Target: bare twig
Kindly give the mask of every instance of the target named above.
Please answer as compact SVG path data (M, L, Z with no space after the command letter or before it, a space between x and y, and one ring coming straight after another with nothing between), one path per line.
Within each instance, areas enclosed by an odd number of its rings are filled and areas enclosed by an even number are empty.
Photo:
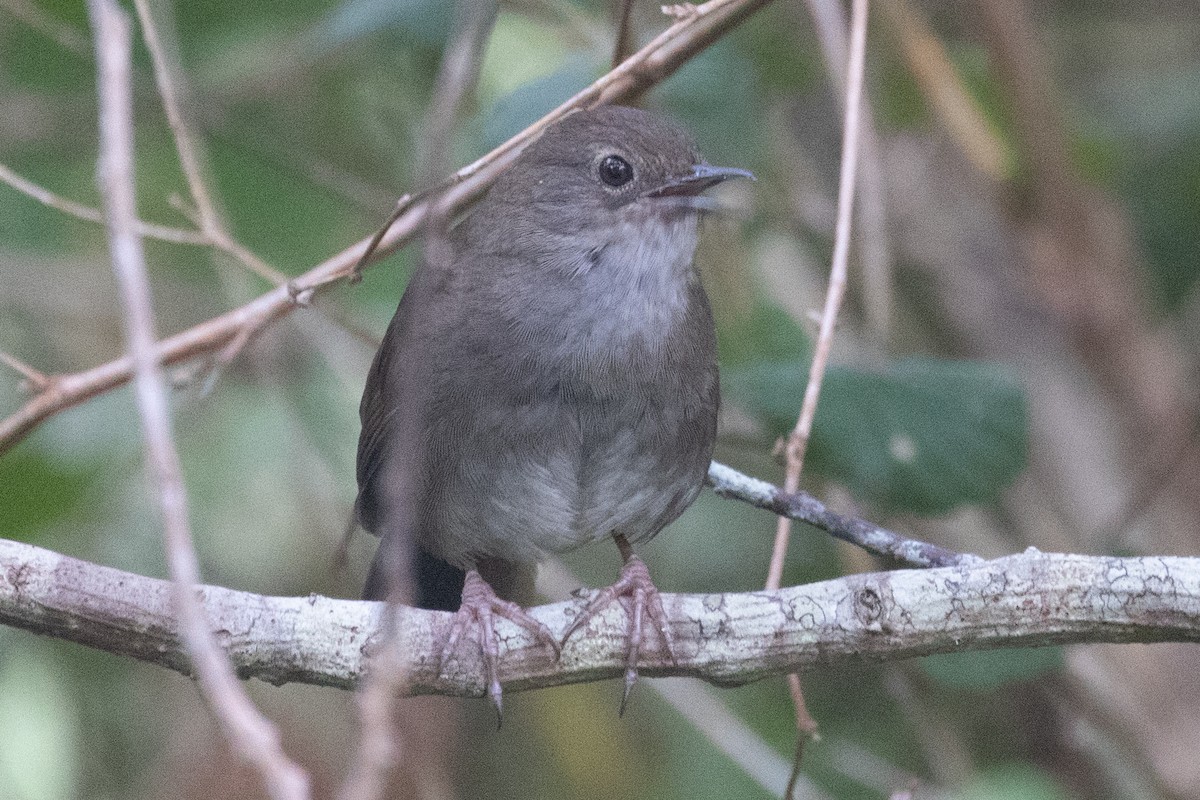
M60 46L77 54L86 56L91 48L88 39L81 32L71 25L61 22L29 0L3 0L0 7L31 27L54 41Z
M339 790L338 800L375 800L383 796L387 777L399 752L398 735L392 716L392 710L407 681L399 640L394 631L397 620L402 618L403 609L398 603L411 601L397 592L403 589L397 575L392 575L387 634L372 658L370 668L359 697L361 729L360 743L345 782ZM476 84L483 50L495 20L496 4L490 0L464 0L459 4L456 28L444 52L429 113L425 121L425 139L435 142L425 152L421 172L425 177L442 172L450 150L447 143L464 101ZM424 244L426 265L439 271L450 270L452 258L446 236L452 213L445 203L438 203L429 213ZM420 498L407 495L400 503L410 508L419 506ZM419 470L419 460L414 459L407 468L411 471ZM409 200L407 194L396 207L400 211ZM418 380L414 374L406 377L415 384Z
M610 67L614 68L624 61L631 51L633 39L632 22L632 12L634 0L615 0L615 21L616 35L613 47L613 54Z
M5 165L0 164L0 180L44 205L54 208L64 213L86 221L103 224L104 220L103 213L99 210L62 197L20 176ZM208 238L199 232L164 226L137 220L134 225L137 233L141 236L179 244L205 245L209 244Z
M822 315L819 333L798 421L787 441L784 491L791 495L797 491L805 453L815 415L838 312L845 290L858 151L859 111L864 69L867 8L867 0L855 0L853 7L850 58L843 130L843 144L838 206L838 215L830 282ZM779 588L790 532L790 519L786 516L780 516L766 588Z
M1090 642L1200 642L1200 559L1179 557L1116 558L1029 552L972 565L862 574L770 592L663 595L679 662L649 661L641 668L645 677L688 676L727 686L817 666L892 660L941 652ZM0 623L188 672L171 603L171 584L67 557L29 544L0 539ZM226 634L225 645L240 675L278 684L296 682L350 689L360 682L371 646L381 635L385 604L318 597L270 597L205 585L202 595L209 620ZM616 678L624 674L628 618L616 603L591 622L587 638L565 648L559 661L524 629L502 622L500 673L506 692ZM408 693L484 697L487 689L481 654L463 647L442 673L437 660L428 658L446 625L446 612L407 609L398 633L408 672ZM579 610L579 599L530 609L555 635L564 632Z
M30 390L35 392L44 390L50 386L51 378L7 352L0 351L0 361L24 377Z
M862 295L866 319L879 344L886 345L890 334L893 299L893 260L889 239L885 195L883 161L870 104L864 101L861 107L860 152L861 168L858 174L857 222L860 230L859 243L862 274ZM827 70L844 107L846 92L849 46L848 23L840 0L808 0L808 5Z
M909 566L924 568L976 563L981 560L978 556L958 553L927 542L907 538L862 519L843 516L829 510L821 501L802 491L791 493L769 483L745 475L719 462L712 462L709 467L707 481L717 494L723 497L741 500L780 516L806 523L871 553L888 558Z
M146 0L133 0L140 23L144 40L150 55L156 84L176 146L178 158L198 214L200 230L211 237L216 232L223 232L223 228L214 205L203 180L199 161L189 129L182 113L175 81L163 46Z
M176 78L146 0L134 0L145 43L150 54L156 84L175 144L178 158L194 204L197 225L209 243L233 256L253 272L276 286L287 282L287 276L271 267L237 242L226 229L204 181L197 151L180 104Z
M135 395L145 434L148 459L159 490L164 520L164 540L167 562L173 578L173 601L184 646L205 697L235 750L258 769L272 797L278 800L300 800L309 796L307 776L283 754L276 729L254 708L217 643L197 594L199 571L188 524L186 499L178 456L174 446L166 394L156 349L149 287L140 239L136 232L136 207L134 187L130 24L126 16L112 0L89 0L89 12L94 29L98 66L100 156L97 179L104 204L112 260L125 306L126 325L135 383Z
M695 15L672 25L634 55L524 131L490 153L456 172L446 183L445 200L455 213L482 194L496 177L513 162L521 150L547 127L575 109L622 100L650 89L771 0L715 0L697 7ZM287 286L274 289L247 304L161 341L158 347L160 362L171 365L221 348L250 320L281 317L295 308L294 294L308 290L317 291L350 275L369 243L370 239L358 242L294 279ZM0 423L0 455L9 449L49 416L124 384L131 376L131 363L127 355L87 371L55 377L55 392L42 392ZM409 241L423 224L427 202L413 203L380 237L376 257L383 257Z
M860 106L864 71L867 16L867 0L853 0L851 34L844 114L842 159L839 186L838 213L830 281L815 350L799 418L787 441L784 492L790 495L796 493L831 345L837 316L845 290L855 189L860 123ZM768 590L779 589L791 530L791 517L783 515L778 518L776 536L766 584ZM788 675L789 688L796 714L798 731L802 740L815 735L817 724L807 710L798 674ZM786 794L791 796L798 778L803 746L798 744L794 769Z
M205 244L224 252L244 264L249 269L277 287L288 283L288 276L270 265L230 236L220 224L206 229L204 219L198 208L188 204L185 200L177 195L172 195L169 199L170 204L199 228Z

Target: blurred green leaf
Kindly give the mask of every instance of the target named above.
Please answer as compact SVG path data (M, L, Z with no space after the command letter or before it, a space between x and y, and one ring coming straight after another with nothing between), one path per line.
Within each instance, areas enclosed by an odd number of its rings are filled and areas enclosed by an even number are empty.
M1200 274L1200 193L1200 132L1164 150L1144 152L1129 166L1123 183L1139 238L1153 268L1150 274L1151 290L1156 301L1167 310L1176 310L1190 297Z
M76 774L78 770L77 711L62 671L57 664L38 655L38 651L21 649L0 663L0 797L16 800L65 800L75 796Z
M343 202L332 193L298 178L295 172L263 160L251 152L217 142L210 148L211 162L223 200L240 241L285 273L295 274L344 246L362 231ZM297 183L305 190L297 191Z
M989 771L955 794L960 800L1066 800L1068 796L1041 770L1031 765L1022 763L1006 765Z
M1007 683L1029 680L1043 674L1059 670L1062 666L1062 649L1057 647L994 650L940 654L920 659L920 666L931 678L942 685L962 689L984 691L991 690Z
M765 126L744 124L746 120L762 119L765 111L755 69L730 39L719 42L682 66L676 74L659 88L655 94L668 113L677 117L694 136L706 158L712 163L751 167L759 163L766 148Z
M846 484L860 498L879 508L930 514L945 513L961 505L993 501L1026 464L1027 430L1024 394L1010 374L994 365L911 357L882 372L835 366L828 370L808 452L808 465L819 473ZM773 432L782 435L793 427L807 380L807 361L761 361L727 372L725 385L746 409L762 417Z
M585 56L576 55L571 57L555 72L528 82L497 101L482 117L482 149L490 151L547 113L594 80L601 65L593 59Z
M439 49L447 38L453 23L454 4L435 0L346 0L328 14L313 30L319 47L334 48L383 31L394 31L413 44Z
M0 459L0 537L29 541L35 540L38 530L53 521L69 514L83 497L90 482L90 472L76 462L62 462L48 458L36 449L27 445L17 448Z
M802 93L821 89L826 86L827 74L819 49L812 39L797 39L812 33L787 25L780 25L777 17L767 14L752 17L732 34L731 38L737 48L751 63L751 68L759 78L764 89L780 93Z
M58 47L48 46L44 35L30 27L19 25L6 25L0 32L0 50L5 55L0 61L0 72L6 84L42 91L74 92L80 94L76 101L89 107L93 106L89 84L94 79L90 53L86 55L67 52Z
M750 312L718 330L720 355L723 369L722 376L726 375L725 368L766 361L775 362L807 362L811 357L811 343L807 334L796 324L788 313L778 306L770 303L757 303Z

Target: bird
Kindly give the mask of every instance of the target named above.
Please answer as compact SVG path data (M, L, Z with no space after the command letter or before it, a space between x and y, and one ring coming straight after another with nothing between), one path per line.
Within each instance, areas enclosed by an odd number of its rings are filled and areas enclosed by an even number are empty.
M606 105L569 114L530 144L463 220L427 244L370 368L360 406L355 520L381 540L362 593L365 599L397 599L416 571L417 604L455 611L439 657L442 671L464 635L472 634L482 653L491 701L502 712L495 619L500 616L524 628L555 652L608 605L620 601L629 613L623 712L635 680L649 622L673 661L672 639L658 590L633 546L647 541L682 514L702 489L716 438L720 388L713 314L695 263L700 217L717 206L705 190L732 178L754 178L747 170L708 165L683 127L663 116L636 108ZM594 594L560 639L497 589L506 576L530 574L529 565L604 538L614 540L624 563L617 583Z

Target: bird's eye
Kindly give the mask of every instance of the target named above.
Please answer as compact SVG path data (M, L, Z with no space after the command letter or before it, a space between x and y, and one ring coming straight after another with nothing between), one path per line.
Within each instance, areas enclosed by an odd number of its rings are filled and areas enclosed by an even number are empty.
M633 179L633 167L623 158L616 155L607 155L601 161L598 168L600 179L606 184L613 187L619 187L626 184Z

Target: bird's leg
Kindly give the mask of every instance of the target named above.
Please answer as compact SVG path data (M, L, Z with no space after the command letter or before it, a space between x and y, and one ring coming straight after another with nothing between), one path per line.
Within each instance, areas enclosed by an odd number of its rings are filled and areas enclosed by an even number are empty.
M624 713L629 695L637 679L637 667L643 644L644 623L648 620L655 626L668 659L674 664L673 642L668 621L659 593L650 576L647 566L634 552L623 534L614 534L614 539L621 553L624 563L620 576L616 583L598 592L574 620L563 636L562 643L613 602L620 601L625 608L629 619L627 644L625 681L620 712Z
M465 576L461 602L442 649L439 666L439 673L444 670L460 639L469 626L474 623L475 634L484 659L489 695L497 711L498 727L502 719L502 691L498 674L499 649L495 629L495 617L502 617L525 629L537 639L549 645L558 656L562 648L548 628L530 615L517 604L500 598L477 570L471 569Z

